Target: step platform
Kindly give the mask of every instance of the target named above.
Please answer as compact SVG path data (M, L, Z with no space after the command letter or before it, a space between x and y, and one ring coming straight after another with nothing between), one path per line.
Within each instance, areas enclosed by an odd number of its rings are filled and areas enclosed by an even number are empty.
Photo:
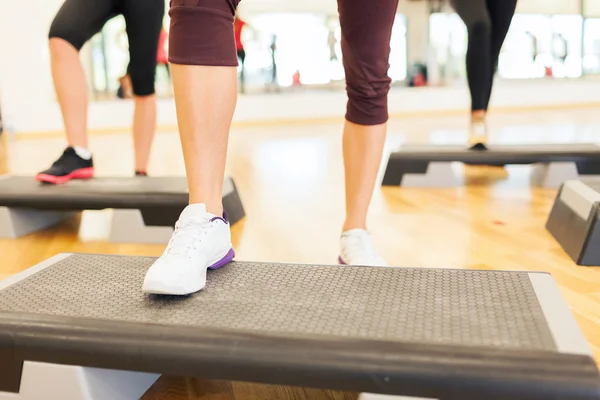
M600 377L587 343L550 275L541 273L437 269L306 265L235 262L210 273L206 289L194 295L182 297L144 295L141 291L144 274L155 258L143 257L78 254L60 254L0 283L0 396L0 400L49 398L65 400L96 399L137 399L161 374L298 386L437 399L600 399Z
M580 266L600 266L600 178L588 178L583 180L574 180L565 182L561 187L555 201L546 224L546 228L554 237L571 258Z
M112 209L113 213L109 240L113 242L140 243L167 243L172 233L174 225L182 211L188 204L187 179L179 177L148 177L96 178L89 180L74 180L62 185L52 185L39 183L33 177L13 176L2 176L0 180L0 238L13 238L20 237L57 224L78 211ZM238 192L232 178L226 178L224 182L223 203L231 224L236 223L246 215Z
M487 150L472 150L463 146L430 145L424 146L408 145L390 155L382 183L385 186L424 187L453 187L461 185L461 180L452 169L452 163L457 162L480 165L532 165L531 181L533 185L548 188L558 188L563 182L583 176L600 175L600 146L593 144L578 143L574 144L510 145L490 145Z

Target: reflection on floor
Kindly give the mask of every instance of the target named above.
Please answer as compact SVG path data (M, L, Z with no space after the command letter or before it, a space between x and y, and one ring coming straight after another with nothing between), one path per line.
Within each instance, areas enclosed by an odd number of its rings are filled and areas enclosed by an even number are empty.
M556 191L529 188L528 167L490 168L467 168L469 186L455 189L427 189L376 188L369 223L376 244L388 261L394 265L545 271L552 273L596 355L600 361L600 269L576 267L543 227ZM238 259L306 263L336 263L341 222L343 218L343 179L340 125L303 125L237 129L232 132L227 171L236 179L248 216L232 230ZM110 244L106 242L107 217L100 213L92 217L72 220L56 228L16 240L0 240L0 278L13 274L59 252L79 252L156 255L162 251L162 246ZM600 142L600 114L591 109L493 115L489 123L495 143L579 142ZM164 377L145 398L154 399L354 399L355 395L305 389L223 382L210 382ZM429 118L391 120L386 153L405 142L460 143L466 139L466 117ZM0 149L0 172L32 174L48 166L60 153L64 144L62 139L22 139L17 141L5 137ZM130 136L122 135L103 135L90 138L98 174L105 176L125 176L134 173ZM183 175L184 169L178 136L172 133L157 135L149 172L154 176Z

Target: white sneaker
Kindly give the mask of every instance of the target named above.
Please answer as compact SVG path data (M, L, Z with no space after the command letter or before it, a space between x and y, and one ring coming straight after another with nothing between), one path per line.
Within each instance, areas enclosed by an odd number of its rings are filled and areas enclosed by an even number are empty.
M488 132L486 123L483 121L472 121L470 127L469 139L469 143L473 146L486 146L488 139Z
M340 241L340 251L339 262L342 264L366 266L388 266L387 262L381 257L375 248L368 232L363 229L353 229L342 233ZM363 393L359 396L358 400L408 400L408 398L375 394Z
M169 295L187 295L203 289L206 284L207 269L217 269L229 263L235 256L231 241L230 226L225 216L219 217L207 212L205 204L193 204L186 207L180 216L168 245L164 252L147 271L142 289L145 293Z
M368 232L363 229L353 229L342 233L340 241L340 255L338 260L341 264L370 266L389 266L386 262L379 254L375 248Z

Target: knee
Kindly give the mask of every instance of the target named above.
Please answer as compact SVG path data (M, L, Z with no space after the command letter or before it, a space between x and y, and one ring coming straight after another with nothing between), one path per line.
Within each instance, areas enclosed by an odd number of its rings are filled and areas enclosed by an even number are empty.
M488 18L479 18L471 22L467 26L470 37L477 36L490 36L492 28L491 23Z
M240 0L211 0L196 2L192 2L184 0L173 0L169 14L171 18L171 24L169 42L169 61L176 64L191 65L222 66L237 66L238 62L236 54L233 26L235 9ZM189 3L198 3L198 5L189 5Z
M58 52L72 50L74 47L77 52L82 48L86 40L73 26L74 24L66 22L58 15L52 23L48 34L50 51L53 52Z
M372 81L357 85L347 84L348 101L346 119L351 122L362 125L376 125L384 123L388 120L388 105L387 96L389 91L390 79L385 79L376 82Z
M155 73L154 69L150 70L138 69L132 68L130 75L133 93L136 97L141 97L150 96L155 94Z
M80 50L70 42L66 40L59 37L49 37L49 47L50 53L54 56L59 56L63 55L67 53L77 52Z
M389 65L387 56L382 56L377 58L363 58L346 60L347 65L346 72L346 86L348 97L348 101L346 119L352 122L362 125L376 125L384 123L388 120L388 103L387 98L390 87L391 81L387 73Z

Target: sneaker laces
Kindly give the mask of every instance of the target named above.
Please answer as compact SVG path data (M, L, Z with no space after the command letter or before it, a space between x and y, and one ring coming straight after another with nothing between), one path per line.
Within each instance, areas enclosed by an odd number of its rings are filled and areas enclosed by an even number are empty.
M186 218L186 221L177 221L174 232L165 250L166 254L180 256L190 257L191 253L198 250L200 243L202 243L203 237L207 235L214 222L203 218Z

